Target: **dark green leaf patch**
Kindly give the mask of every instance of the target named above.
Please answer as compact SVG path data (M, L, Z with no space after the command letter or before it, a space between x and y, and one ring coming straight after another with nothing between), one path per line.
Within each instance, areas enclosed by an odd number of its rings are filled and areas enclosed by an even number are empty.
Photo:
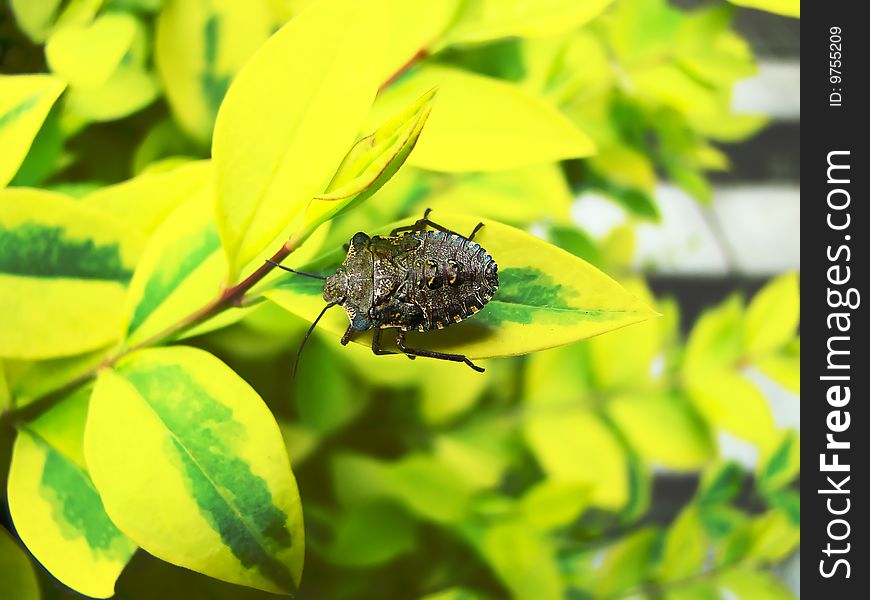
M274 556L292 545L291 535L286 526L287 515L273 504L271 493L265 480L253 473L247 463L234 453L236 444L249 434L240 423L234 420L231 409L213 398L186 372L179 366L160 365L152 367L140 367L124 374L156 413L171 434L167 439L167 450L185 477L186 483L203 516L241 563L248 568L256 567L267 578L285 590L293 590L297 586L289 569Z
M26 98L6 112L5 114L0 115L0 129L2 129L20 117L24 113L36 106L43 95L43 92L37 92Z
M52 507L53 519L66 539L73 540L84 537L95 556L117 561L126 561L135 550L135 546L120 532L107 515L99 495L88 477L77 467L29 429L24 435L31 435L47 452L39 489L40 494Z
M146 285L142 297L136 307L128 328L128 333L135 331L160 304L166 300L169 296L184 280L195 269L200 265L220 247L220 239L214 226L211 222L208 227L204 229L197 235L184 238L179 245L166 254L171 255L171 261L165 261L162 269L156 271Z
M91 239L72 239L66 236L65 229L27 221L9 230L0 223L0 273L46 278L66 278L115 281L126 284L132 276L132 271L123 264L118 243L98 245Z
M228 90L231 79L229 75L218 75L217 69L218 41L220 37L220 17L216 14L212 14L207 19L204 29L204 53L205 69L200 75L200 84L205 102L212 119L216 116L221 103Z

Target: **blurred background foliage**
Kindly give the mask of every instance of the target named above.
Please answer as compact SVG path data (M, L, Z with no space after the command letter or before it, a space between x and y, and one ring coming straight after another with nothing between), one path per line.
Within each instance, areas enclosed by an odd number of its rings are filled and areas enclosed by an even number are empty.
M723 2L693 3L690 9L659 0L511 1L443 0L404 4L407 22L429 29L430 42L409 65L395 65L382 102L409 105L436 75L459 82L440 108L442 120L483 119L500 107L486 104L477 78L513 89L555 109L593 142L598 151L584 159L543 163L496 149L481 155L476 139L439 152L434 138L371 200L336 220L318 242L326 249L338 247L357 231L370 231L429 207L479 215L527 229L602 269L659 310L661 318L576 344L523 357L485 361L483 377L462 366L423 360L394 362L318 333L309 343L297 380L289 381L289 366L307 323L269 303L259 305L240 322L192 341L216 354L255 387L279 420L302 493L308 549L300 598L553 599L563 598L774 599L793 597L776 570L799 547L799 436L778 425L758 378L799 394L799 278L792 272L776 278L750 297L736 293L687 323L675 298L655 297L633 264L635 227L660 219L655 193L659 181L669 180L703 204L712 200L709 173L729 168L723 145L742 141L765 127L765 115L735 113L730 106L733 85L756 72L752 49L732 28L733 6ZM233 76L271 33L310 3L305 0L7 0L0 15L0 68L4 74L53 72L69 84L47 113L23 162L10 175L10 187L39 187L85 198L129 179L166 175L190 161L208 157L215 116ZM224 584L161 562L139 552L118 582L118 598L257 598L269 595ZM46 598L70 595L37 566L32 572L5 532L0 532L0 598L37 598L36 577ZM603 237L594 236L572 218L573 199L587 191L599 194L627 211L628 221ZM59 361L7 361L0 369L0 407L27 386L64 372ZM753 469L722 454L722 440L735 438L749 445L756 458ZM735 2L794 16L798 2ZM4 431L0 462L8 463L9 432Z

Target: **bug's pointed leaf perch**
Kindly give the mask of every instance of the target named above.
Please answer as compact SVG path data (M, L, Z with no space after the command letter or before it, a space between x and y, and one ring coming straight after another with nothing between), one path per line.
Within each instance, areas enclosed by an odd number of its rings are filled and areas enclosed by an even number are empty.
M499 287L492 300L476 314L459 324L440 331L409 334L408 345L443 352L461 354L473 359L523 354L569 343L646 320L657 314L611 278L586 262L528 233L487 219L474 239L498 262ZM289 275L279 279L264 293L270 299L287 309L307 319L313 319L323 305L321 282ZM467 235L481 219L475 217L434 212L431 218L444 226ZM343 260L345 252L338 250L306 266L305 271L331 275ZM340 337L347 328L348 320L343 311L331 309L321 322L322 329ZM371 345L370 336L361 336L353 340L363 344ZM386 234L396 226L410 224L406 221L383 229ZM384 360L397 359L385 355Z

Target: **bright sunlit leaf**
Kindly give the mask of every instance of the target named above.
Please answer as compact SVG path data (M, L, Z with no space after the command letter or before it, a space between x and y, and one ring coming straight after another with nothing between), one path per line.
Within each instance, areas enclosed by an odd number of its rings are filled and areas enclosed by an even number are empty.
M146 350L130 355L112 371L101 372L92 397L85 434L85 455L91 476L113 521L128 536L153 556L219 579L274 592L291 593L297 588L302 568L304 541L299 496L278 425L258 394L224 364L204 351L183 347Z
M60 79L49 75L0 75L0 148L4 148L0 156L0 189L12 179L28 152L35 137L53 104L64 89L65 85Z
M763 357L784 346L795 335L800 317L800 299L798 275L793 272L778 277L769 283L753 297L747 308L744 326L744 342L746 354L750 357Z
M229 89L217 117L212 148L217 174L217 226L230 263L229 282L235 282L242 267L268 245L328 182L362 126L379 85L378 76L385 45L384 18L376 5L366 5L350 0L324 0L311 6L272 36L247 63Z
M118 339L124 295L142 246L139 235L107 215L59 194L29 188L11 188L0 192L0 315L0 356L34 359L67 356L98 348Z
M587 263L523 231L492 221L487 221L474 239L493 256L499 267L499 287L493 299L478 313L462 323L437 331L409 334L409 344L440 351L461 353L473 358L482 358L523 354L568 343L649 319L655 314L646 304L629 293L616 282ZM289 274L278 279L265 295L286 309L312 321L323 306L321 282ZM474 217L434 212L431 217L441 224L459 232L470 232L479 220ZM347 328L347 318L343 310L335 307L324 316L319 327L339 338ZM344 252L339 249L304 267L310 271L332 275L344 257ZM392 359L398 369L408 358L397 356L377 357L385 362ZM371 345L370 337L363 335L353 339L359 343ZM387 234L393 227L385 227Z
M84 465L82 445L90 388L66 398L54 408L20 430L15 443L7 490L10 514L17 531L28 548L49 572L64 584L85 595L100 598L109 598L115 594L115 582L136 549L135 545L122 534L108 517Z
M48 65L53 72L74 87L92 88L100 85L107 81L133 43L137 27L136 19L128 13L116 12L102 15L91 23L79 26L70 26L58 29L50 37L45 48Z
M553 36L569 32L598 16L609 6L612 0L539 0L532 2L525 0L465 0L456 22L447 34L448 43L479 42L514 36L531 38Z
M449 67L426 65L403 78L379 96L368 122L373 126L433 87L439 87L437 103L415 150L409 160L410 164L437 171L460 172L501 170L590 155L595 151L593 142L563 115L550 105L513 84Z
M532 451L544 471L555 481L580 483L589 486L589 503L602 508L620 510L629 499L628 467L625 452L615 435L599 417L585 409L561 409L532 414L525 426L525 436Z

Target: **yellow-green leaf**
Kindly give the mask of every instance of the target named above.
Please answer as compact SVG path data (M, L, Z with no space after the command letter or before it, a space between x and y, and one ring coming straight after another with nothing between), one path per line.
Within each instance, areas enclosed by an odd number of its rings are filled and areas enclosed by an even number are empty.
M607 413L627 439L628 443L644 460L678 470L697 469L714 455L714 446L707 427L687 402L677 396L665 393L647 393L643 394L624 394L611 399L606 405Z
M765 449L775 442L776 430L771 409L764 396L754 384L738 373L722 369L712 369L699 376L686 379L686 390L699 411L713 428L725 430L741 438L752 442Z
M385 462L359 455L338 455L333 461L333 477L336 496L342 505L349 506L379 498L390 498L404 505L407 509L423 518L440 523L449 523L461 520L468 514L473 489L465 480L457 477L454 469L426 454L410 454L395 462Z
M785 430L782 435L780 441L759 461L757 475L758 485L762 492L770 492L781 488L792 482L800 474L800 438L794 430Z
M72 25L55 30L46 44L45 51L48 65L53 72L75 87L92 88L100 85L107 81L133 43L137 28L136 19L128 13L115 12L102 15L91 23L83 25Z
M72 356L36 361L6 360L6 369L14 404L19 407L28 404L35 399L60 389L70 382L97 367L106 357L111 348L106 347Z
M9 4L19 28L34 42L43 42L48 36L54 24L62 0L45 0L37 2L30 0L10 0Z
M430 113L437 89L426 93L400 114L389 120L376 131L358 141L347 154L324 192L316 196L315 200L308 208L305 227L312 230L321 223L347 210L371 197L398 171L414 148Z
M727 591L738 600L794 600L796 597L784 583L771 573L753 569L749 567L737 567L727 570L716 578L720 588Z
M66 110L85 120L99 122L117 120L139 111L153 102L159 96L159 87L156 77L141 66L133 66L121 64L103 84L90 88L71 88L66 100Z
M0 75L0 148L4 148L0 156L0 188L4 187L14 176L28 152L35 137L53 104L64 89L65 85L60 79L49 75L20 75L14 76Z
M591 372L596 388L603 390L643 389L650 386L653 381L653 362L660 353L667 323L664 319L654 319L635 326L614 332L610 335L596 337L589 340L587 347ZM646 303L653 304L655 300L646 285L641 280L633 279L623 283L628 291Z
M272 22L268 0L253 0L242 2L231 0L206 0L194 2L183 0L167 0L159 15L155 35L155 65L165 89L168 102L179 125L195 139L204 144L209 142L218 110L232 79L252 55L269 38Z
M743 311L741 299L735 295L713 309L706 311L696 322L687 341L683 370L686 375L696 374L700 375L707 370L729 369L734 367L741 353L742 347L742 327Z
M121 530L145 550L163 560L227 581L274 592L291 593L297 588L302 568L304 542L299 496L278 425L259 395L220 361L203 351L184 347L173 347L141 351L120 362L116 370L100 373L91 401L85 435L85 455L89 469L108 513Z
M409 345L449 352L457 352L475 358L523 354L568 343L645 320L655 315L643 302L630 294L616 282L584 261L523 231L492 221L487 220L474 239L493 256L499 267L499 288L492 300L478 313L461 324L422 334L410 333ZM290 275L280 278L264 295L283 307L311 321L323 306L322 285L315 280ZM455 231L469 234L479 220L475 217L433 212L431 219ZM347 328L347 316L337 307L325 315L319 326L339 337ZM344 257L340 249L326 255L303 269L332 275ZM370 337L360 336L354 341L370 345ZM391 226L383 229L387 233L392 230Z
M790 17L800 18L800 0L728 0L733 4L744 7L753 8L778 14Z
M235 281L241 268L268 245L328 182L362 126L379 85L378 76L384 49L383 15L379 7L349 0L324 0L313 5L274 34L247 63L229 89L217 117L212 152L217 170L217 226L230 263L230 283Z
M214 184L209 176L189 192L187 199L176 196L182 202L160 225L149 239L135 270L126 300L124 333L128 346L140 343L184 319L216 298L223 290L227 266L225 254L221 248L213 212ZM242 318L249 309L233 307L190 331L185 335L197 335L232 324ZM295 266L318 250L324 236L317 232L284 263ZM274 253L274 249L269 249L246 267L245 272L251 272L263 264L265 257Z
M700 520L698 510L695 505L690 505L683 510L670 527L665 537L659 574L662 581L676 581L689 578L700 573L705 563L707 552L707 537Z
M173 210L201 188L213 175L211 161L194 161L164 172L142 175L117 184L101 188L87 195L82 202L114 217L141 231L148 238L154 231Z
M437 171L461 172L501 170L591 155L595 149L593 142L561 113L538 97L531 95L514 84L449 67L426 65L405 77L382 93L375 104L369 122L374 125L435 86L439 87L437 103L413 154L409 160L410 164Z
M773 280L757 293L748 306L744 324L744 345L747 356L751 358L763 357L784 346L796 333L800 315L798 277L797 273L788 273Z
M37 578L31 563L24 551L4 528L0 527L0 597L18 600L39 600L40 594Z
M29 549L48 571L64 584L87 596L105 598L113 597L115 582L137 547L120 532L107 515L100 498L84 466L82 446L89 391L89 387L68 398L19 431L14 448L7 489L10 514L17 531Z
M110 217L62 195L28 188L11 188L0 192L0 315L0 356L33 359L67 356L102 347L118 339L126 287L141 248L141 239L137 232L129 230Z
M519 502L519 508L524 520L537 529L544 531L568 525L578 518L589 503L589 490L587 485L581 483L557 481L545 479L526 492Z
M636 532L628 534L607 549L601 567L596 569L598 576L595 586L595 590L598 596L604 598L618 597L620 593L628 590L649 578L650 573L655 566L656 555L661 537L660 532L654 528L646 527Z
M559 165L550 163L530 166L504 171L430 177L421 182L421 193L415 194L416 201L411 212L421 213L427 208L449 212L472 212L486 218L494 218L506 223L522 226L542 220L565 222L570 221L570 208L574 198Z
M756 361L754 366L758 368L762 373L788 390L797 394L800 394L800 355L784 352L770 355Z
M629 498L629 481L626 455L617 438L598 416L585 409L563 409L546 411L533 414L525 425L525 435L531 449L544 471L555 481L582 483L589 486L590 504L607 509L617 510L623 507Z
M546 538L521 521L512 522L508 521L494 525L486 530L476 544L480 552L509 590L512 598L534 598L538 600L559 600L563 598L565 591L559 571L554 549Z
M531 2L524 0L465 0L456 22L447 35L448 43L482 42L507 37L525 37L529 38L555 36L572 31L601 14L613 0L538 0Z

